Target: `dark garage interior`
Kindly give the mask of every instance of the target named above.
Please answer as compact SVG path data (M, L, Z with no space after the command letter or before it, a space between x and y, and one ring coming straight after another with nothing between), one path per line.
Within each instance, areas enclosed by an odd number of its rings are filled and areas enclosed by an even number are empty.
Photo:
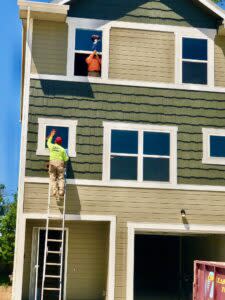
M139 234L135 236L134 281L134 300L192 300L193 266L194 260L202 260L225 261L225 255L224 251L225 239L223 236L215 235L195 235L189 236L185 235L181 236L169 235L161 235Z

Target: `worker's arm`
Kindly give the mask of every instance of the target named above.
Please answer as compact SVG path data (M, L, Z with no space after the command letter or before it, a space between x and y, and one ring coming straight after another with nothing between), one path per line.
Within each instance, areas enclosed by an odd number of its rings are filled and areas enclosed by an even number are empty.
M96 57L100 65L101 65L102 61L100 57L99 58L98 54L96 54Z
M56 132L55 130L52 130L50 134L47 138L47 145L49 149L50 150L53 145L52 140Z
M90 64L96 52L95 50L94 52L89 55L86 59L86 63L89 64Z
M70 159L69 158L67 154L66 150L64 150L63 154L63 158L64 162L66 162Z

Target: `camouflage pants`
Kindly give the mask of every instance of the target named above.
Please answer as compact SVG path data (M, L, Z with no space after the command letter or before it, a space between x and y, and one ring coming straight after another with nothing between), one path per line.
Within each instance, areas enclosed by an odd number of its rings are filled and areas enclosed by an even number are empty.
M65 185L64 178L64 163L63 161L53 160L54 161L50 161L49 166L50 185L51 191L51 195L54 196L64 196L64 189Z

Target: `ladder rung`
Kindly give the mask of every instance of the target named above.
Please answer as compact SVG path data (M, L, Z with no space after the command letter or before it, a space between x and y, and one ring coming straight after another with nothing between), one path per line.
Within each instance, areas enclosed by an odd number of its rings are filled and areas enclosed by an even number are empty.
M60 291L60 288L44 288L44 290L55 291Z
M50 227L49 226L48 231L63 231L63 228L59 227Z
M63 241L61 240L53 239L49 239L46 241L51 242L59 242L59 243Z
M48 217L50 221L51 220L63 220L63 215L58 215L60 216L50 216Z
M50 278L60 278L60 275L54 275L46 274L45 277Z
M46 265L55 266L61 266L61 263L46 263Z
M47 250L48 253L53 254L61 254L63 252L61 251L55 251Z

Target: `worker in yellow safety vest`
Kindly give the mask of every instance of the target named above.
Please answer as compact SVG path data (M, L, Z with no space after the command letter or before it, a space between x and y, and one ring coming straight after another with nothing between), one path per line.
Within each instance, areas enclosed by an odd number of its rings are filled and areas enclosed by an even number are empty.
M50 181L51 195L56 197L56 198L65 196L64 195L64 190L65 186L64 177L65 165L69 158L67 154L65 149L61 146L62 144L62 138L57 136L54 143L52 143L53 138L56 134L56 130L54 129L53 129L47 139L47 145L49 149L50 153L49 171Z

